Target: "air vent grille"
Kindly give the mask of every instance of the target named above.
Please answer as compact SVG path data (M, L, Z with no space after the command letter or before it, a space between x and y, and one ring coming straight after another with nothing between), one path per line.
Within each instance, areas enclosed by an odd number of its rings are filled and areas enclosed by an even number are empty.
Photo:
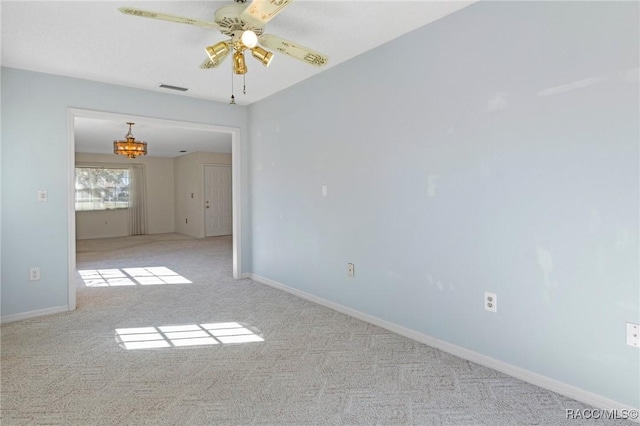
M157 87L173 90L185 92L189 89L181 87L171 85L163 84L162 83Z

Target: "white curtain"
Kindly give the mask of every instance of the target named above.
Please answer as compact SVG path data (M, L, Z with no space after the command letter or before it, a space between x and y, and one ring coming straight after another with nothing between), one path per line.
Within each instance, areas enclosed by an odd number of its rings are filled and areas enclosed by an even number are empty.
M129 175L130 179L129 190L129 213L130 235L142 235L147 233L146 191L146 182L144 165L138 164L132 164L129 168Z

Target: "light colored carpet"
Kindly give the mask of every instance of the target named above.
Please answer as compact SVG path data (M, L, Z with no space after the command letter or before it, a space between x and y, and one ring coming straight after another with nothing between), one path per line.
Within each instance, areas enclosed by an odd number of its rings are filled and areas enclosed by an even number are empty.
M1 421L3 425L25 424L96 425L170 425L320 424L519 425L594 424L593 420L566 420L565 410L590 408L582 404L269 287L249 280L233 280L231 273L231 237L195 239L172 234L85 241L78 241L77 267L84 272L102 270L104 274L82 272L92 287L87 287L78 275L78 309L74 312L4 324L1 328ZM196 326L236 322L265 341L233 344L222 343L220 336L213 345L179 347L162 326ZM127 350L115 330L151 327L171 348ZM167 268L193 283L189 284L147 284L163 277L134 273L114 278L112 269L136 271L153 267ZM99 286L110 280L117 286ZM157 275L167 277L164 268Z

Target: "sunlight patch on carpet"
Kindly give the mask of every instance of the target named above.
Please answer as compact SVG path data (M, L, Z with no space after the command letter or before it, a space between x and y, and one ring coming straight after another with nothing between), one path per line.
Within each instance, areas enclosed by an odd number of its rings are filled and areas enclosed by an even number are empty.
M192 282L169 268L163 267L142 267L138 268L107 269L87 270L77 271L87 287L133 286L138 285L155 285L178 284L191 284Z
M232 344L261 342L265 340L248 326L235 322L220 323L195 324L183 325L172 325L153 327L123 328L116 329L115 338L122 348L129 350L134 349L151 349L192 346L208 346L222 344Z

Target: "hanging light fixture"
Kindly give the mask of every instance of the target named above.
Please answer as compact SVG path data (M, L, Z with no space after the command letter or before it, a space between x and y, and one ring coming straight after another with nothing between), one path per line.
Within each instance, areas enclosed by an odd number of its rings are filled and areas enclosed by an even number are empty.
M128 122L127 123L129 126L129 130L125 136L125 140L115 141L113 142L114 148L114 154L123 155L131 159L135 158L142 155L147 155L147 142L142 142L136 141L132 134L131 130L131 126L136 123Z
M231 99L230 104L236 104L233 89L233 75L242 75L244 78L248 70L245 58L245 51L249 50L254 58L260 62L263 66L268 67L273 57L273 53L266 50L258 45L258 36L254 31L250 30L240 32L236 31L231 34L232 38L230 40L219 42L213 45L206 47L205 50L209 58L206 68L212 68L220 65L227 55L232 54L232 82ZM243 93L246 94L246 84L243 87Z

